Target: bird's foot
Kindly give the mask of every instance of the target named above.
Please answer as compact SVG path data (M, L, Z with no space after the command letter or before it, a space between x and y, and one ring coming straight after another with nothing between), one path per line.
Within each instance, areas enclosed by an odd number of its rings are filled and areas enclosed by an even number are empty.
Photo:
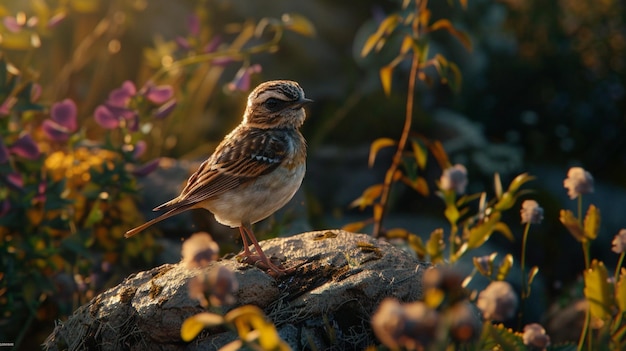
M288 274L295 270L292 268L284 268L278 261L275 265L271 260L271 259L264 255L254 254L249 250L241 253L236 256L238 261L247 264L252 265L264 271L270 275L276 277Z

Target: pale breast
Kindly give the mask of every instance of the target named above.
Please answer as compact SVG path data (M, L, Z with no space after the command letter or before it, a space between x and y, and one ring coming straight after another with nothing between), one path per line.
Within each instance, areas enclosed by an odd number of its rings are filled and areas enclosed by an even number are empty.
M232 227L239 227L244 222L255 223L268 217L286 204L293 196L299 188L304 177L306 167L304 163L298 165L281 165L271 173L261 176L255 181L231 190L204 203L203 207L212 212L219 223Z

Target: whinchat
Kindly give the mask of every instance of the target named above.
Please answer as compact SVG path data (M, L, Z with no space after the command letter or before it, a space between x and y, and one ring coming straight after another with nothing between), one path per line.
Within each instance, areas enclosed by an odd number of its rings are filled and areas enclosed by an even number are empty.
M166 211L157 217L125 233L127 238L162 220L188 210L201 208L212 212L219 223L227 226L239 228L245 250L239 255L247 261L257 263L278 273L283 273L284 269L278 267L269 260L262 250L252 230L251 225L268 217L286 204L300 187L305 173L306 165L306 142L299 130L306 118L304 107L313 101L306 98L302 89L297 82L285 80L263 82L249 94L242 122L222 140L213 153L188 180L179 196L155 208L154 211ZM258 255L253 254L249 247L251 241Z

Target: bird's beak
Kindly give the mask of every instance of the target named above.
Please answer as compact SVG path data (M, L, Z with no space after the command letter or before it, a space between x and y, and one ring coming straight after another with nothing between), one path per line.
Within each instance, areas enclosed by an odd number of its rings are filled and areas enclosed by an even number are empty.
M301 108L310 104L314 102L313 100L307 98L303 98L295 102L294 103L294 109L296 109Z

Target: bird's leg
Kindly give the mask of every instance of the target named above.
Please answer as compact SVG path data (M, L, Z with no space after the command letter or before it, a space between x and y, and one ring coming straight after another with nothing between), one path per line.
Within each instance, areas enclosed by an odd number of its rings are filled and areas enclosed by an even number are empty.
M241 226L239 228L243 243L244 249L242 256L247 257L253 256L250 250L249 249L249 244L246 233L245 234L244 228L245 227Z
M274 271L279 274L284 274L286 270L277 266L273 264L270 260L265 254L261 248L254 234L248 225L242 224L240 230L242 233L242 237L245 246L244 251L240 256L242 256L246 259L250 259L254 265L259 265L260 267L270 269ZM251 241L257 252L257 255L252 254L248 248L247 239L246 241L245 235Z

